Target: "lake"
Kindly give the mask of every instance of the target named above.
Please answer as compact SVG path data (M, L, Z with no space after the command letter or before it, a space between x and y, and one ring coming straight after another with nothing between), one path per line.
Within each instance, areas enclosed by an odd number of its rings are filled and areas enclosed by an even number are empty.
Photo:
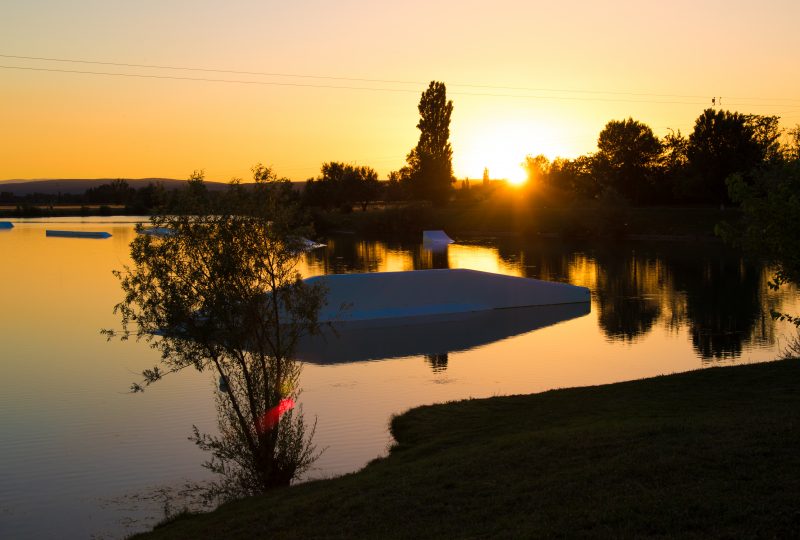
M306 350L299 400L308 421L317 418L316 444L325 450L308 477L319 478L355 471L387 451L392 441L387 429L390 417L417 405L473 397L538 392L554 388L602 384L706 367L773 360L794 334L794 327L771 320L771 309L798 313L798 294L794 289L768 290L770 270L715 243L692 243L580 245L553 240L526 241L508 238L460 238L446 250L430 251L418 243L366 240L346 234L326 239L327 247L308 252L300 266L304 275L445 268L467 268L571 283L591 288L591 312L557 313L523 309L508 317L452 321L437 327L434 337L423 328L384 329L372 342L351 336ZM211 374L187 371L164 379L140 395L126 392L141 370L157 364L160 355L143 343L106 341L99 329L120 327L112 308L122 298L119 284L110 272L126 265L135 218L60 218L49 220L16 220L14 229L0 231L0 341L3 375L0 379L0 527L1 538L119 538L150 527L164 516L165 505L179 508L182 483L209 478L201 463L206 457L187 440L193 425L212 433L217 427L212 391L217 382ZM45 228L111 232L113 236L104 240L45 237Z

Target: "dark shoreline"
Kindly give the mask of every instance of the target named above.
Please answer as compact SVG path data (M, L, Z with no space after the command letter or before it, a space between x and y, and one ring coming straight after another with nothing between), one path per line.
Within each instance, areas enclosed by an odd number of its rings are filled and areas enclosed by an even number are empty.
M636 537L737 538L754 537L795 537L800 529L800 518L796 506L800 491L796 473L800 466L800 361L792 360L707 369L622 383L417 407L391 420L391 430L398 442L387 458L376 459L359 472L332 479L315 481L227 504L208 514L182 514L140 538L311 538Z

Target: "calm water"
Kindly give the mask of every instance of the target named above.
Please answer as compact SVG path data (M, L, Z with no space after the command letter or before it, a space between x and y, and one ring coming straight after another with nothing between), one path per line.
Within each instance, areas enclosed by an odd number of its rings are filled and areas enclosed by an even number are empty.
M798 312L798 296L794 290L767 291L768 270L714 245L668 245L569 246L556 241L526 242L502 239L462 239L444 251L432 252L417 244L368 241L342 235L328 240L328 247L309 253L301 268L305 274L447 268L468 268L575 283L592 289L591 313L521 310L512 317L454 321L437 327L435 339L425 328L384 329L371 340L358 335L343 335L340 342L305 347L301 402L307 418L318 417L316 444L326 449L310 477L323 477L354 471L386 451L391 441L387 428L390 416L420 404L472 397L535 392L553 388L613 382L716 365L763 361L775 358L793 329L769 319L770 308ZM158 362L158 354L137 342L105 342L98 329L119 327L111 308L121 298L118 283L110 273L128 262L127 246L134 234L131 219L18 221L11 231L0 230L0 430L0 538L120 537L147 528L163 517L162 489L179 487L183 481L208 478L200 465L205 457L187 439L193 424L208 432L217 426L212 396L213 376L188 371L168 378L137 396L125 392L141 370ZM109 231L114 236L107 240L45 238L45 228Z

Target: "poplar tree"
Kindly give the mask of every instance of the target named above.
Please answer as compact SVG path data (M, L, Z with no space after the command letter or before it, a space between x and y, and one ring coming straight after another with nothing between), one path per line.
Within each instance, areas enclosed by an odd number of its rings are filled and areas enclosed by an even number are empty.
M449 140L449 128L453 105L452 101L447 100L445 83L432 80L427 90L422 93L418 107L420 118L417 127L420 131L420 137L416 147L407 155L407 162L411 172L411 185L415 197L429 200L437 205L443 205L448 201L452 184L455 180L452 168L452 150Z

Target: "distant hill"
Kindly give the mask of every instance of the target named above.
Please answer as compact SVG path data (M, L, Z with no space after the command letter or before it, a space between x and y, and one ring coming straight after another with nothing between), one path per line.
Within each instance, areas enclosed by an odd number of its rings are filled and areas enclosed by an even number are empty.
M114 178L104 179L54 179L32 180L0 180L0 192L9 192L16 196L23 196L35 193L52 194L82 194L88 189L112 182ZM139 189L151 183L160 183L168 190L186 187L186 180L180 180L165 178L143 178L141 179L124 179L132 188ZM209 190L216 191L225 189L228 183L222 182L206 181ZM306 182L293 182L294 189L298 189Z

